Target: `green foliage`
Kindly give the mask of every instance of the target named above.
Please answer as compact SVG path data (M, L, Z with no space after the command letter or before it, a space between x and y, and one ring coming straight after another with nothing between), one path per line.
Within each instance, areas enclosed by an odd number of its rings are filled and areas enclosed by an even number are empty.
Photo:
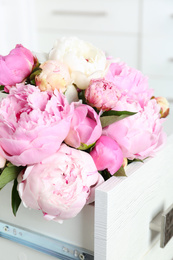
M116 177L122 176L127 177L126 172L125 174L125 170L123 166L119 167L121 168L112 176L118 176Z
M0 85L0 91L4 91L4 85Z
M95 145L95 143L88 145L87 145L83 143L82 142L78 148L80 150L85 150L86 152L90 152L91 150Z
M16 214L20 205L21 201L21 200L19 196L17 189L17 185L18 185L17 179L15 179L14 182L12 190L11 202L12 206L13 213L16 217Z
M20 173L23 168L24 167L18 167L14 165L10 164L12 163L7 163L7 165L3 170L0 176L0 189L1 189L8 183L12 181L17 178L18 174Z
M42 69L40 67L40 63L37 61L30 75L27 77L26 82L27 84L36 85L35 82L35 77L41 73Z
M119 111L109 110L111 111L107 111L103 112L100 118L100 120L103 128L104 127L105 127L109 125L125 118L129 116L131 116L137 113L135 112L123 111Z
M132 160L128 160L128 164L129 164L133 162L140 162L144 163L145 162L143 161L149 157L145 158L144 160L139 159L136 158Z
M1 170L0 179L0 190L7 184L12 181L14 180L14 182L12 192L12 207L13 213L16 217L16 213L18 209L21 202L21 200L18 193L17 188L17 177L20 172L21 172L24 167L20 166L21 167L18 167L9 162L7 162L6 166Z
M99 172L102 176L105 181L112 177L112 175L106 170L102 170L104 171L99 171Z
M80 90L78 93L78 97L81 101L82 100L83 105L84 104L87 104L85 97L85 90Z
M112 177L113 176L118 177L122 176L126 177L127 175L126 174L123 166L121 166L119 170L117 172L112 175L111 175L107 169L103 170L104 171L99 171L100 175L101 174L105 181Z

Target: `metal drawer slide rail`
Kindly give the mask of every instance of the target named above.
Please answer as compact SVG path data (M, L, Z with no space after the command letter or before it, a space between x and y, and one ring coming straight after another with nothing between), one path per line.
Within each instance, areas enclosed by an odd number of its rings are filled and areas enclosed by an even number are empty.
M4 222L0 220L0 237L10 240L39 251L63 260L94 260L93 252L91 252L87 250L68 243L49 237L33 231L5 222Z

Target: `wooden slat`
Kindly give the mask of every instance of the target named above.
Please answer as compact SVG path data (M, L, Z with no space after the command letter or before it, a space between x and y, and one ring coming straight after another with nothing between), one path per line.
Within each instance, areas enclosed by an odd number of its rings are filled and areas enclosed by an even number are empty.
M172 204L173 200L173 175L171 163L173 156L173 134L168 138L167 145L153 158L147 160L144 164L139 162L131 164L127 169L127 173L128 177L113 177L96 189L95 218L95 260L132 260L142 258L159 238L160 237L152 233L149 228L149 223L159 212L164 210ZM169 250L164 257L171 257Z

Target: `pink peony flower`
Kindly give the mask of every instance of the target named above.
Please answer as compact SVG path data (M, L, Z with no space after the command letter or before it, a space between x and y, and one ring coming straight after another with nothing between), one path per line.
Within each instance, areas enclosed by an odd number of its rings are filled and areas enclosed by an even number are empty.
M112 175L116 173L122 165L123 163L123 154L118 144L111 138L107 136L101 136L97 141L93 149L90 153L90 154L92 157L97 168L97 170L101 171L107 169L110 173Z
M53 92L41 92L37 87L29 85L19 84L12 88L11 87L9 95L0 102L0 154L15 165L24 165L37 163L39 162L48 156L56 152L67 135L69 130L73 111L73 106L68 104L64 96L57 91Z
M27 167L25 172L20 174L18 178L19 183L18 188L19 194L25 206L33 209L42 210L45 219L49 220L53 220L61 222L66 219L75 217L79 213L86 203L94 201L94 191L98 182L100 183L104 181L100 174L98 172L92 158L88 153L68 147L63 143L60 148L56 153L45 159L41 162L32 166Z
M148 82L147 78L139 71L133 68L128 67L127 64L123 63L112 63L109 68L107 74L105 75L105 79L114 83L119 90L123 92L125 95L128 94L128 96L135 100L139 101L140 105L143 107L148 100L153 96L153 90L149 89Z
M36 84L40 89L42 91L49 90L53 90L57 89L63 91L61 92L65 92L67 88L67 86L70 82L70 76L69 71L67 66L61 62L54 60L49 60L40 65L40 67L42 70L41 74L37 76L36 77Z
M116 104L121 95L121 93L114 83L112 83L106 80L102 79L97 79L95 80L91 80L90 84L86 90L85 93L85 97L87 101L87 103L93 107L95 107L99 110L103 110L104 111L112 109Z
M65 139L66 144L67 144L75 148L86 149L85 145L87 146L91 145L96 142L97 139L101 136L102 130L102 129L99 116L92 107L89 106L84 104L77 104L75 108L71 124L69 133Z
M0 85L8 86L12 86L17 84L15 83L21 83L31 72L33 68L35 61L35 59L32 53L27 49L22 46L23 45L18 44L7 56L0 56Z
M122 103L120 100L114 110L122 110L123 106L125 110L134 111L134 112L138 111L138 113L134 115L114 123L108 126L103 129L103 134L108 136L114 139L119 145L123 152L123 156L128 158L132 160L136 158L140 159L144 159L150 156L153 156L158 149L163 145L165 141L166 135L163 131L162 120L159 113L160 109L158 105L154 99L150 99L144 108L141 108L138 103L134 102L130 102Z

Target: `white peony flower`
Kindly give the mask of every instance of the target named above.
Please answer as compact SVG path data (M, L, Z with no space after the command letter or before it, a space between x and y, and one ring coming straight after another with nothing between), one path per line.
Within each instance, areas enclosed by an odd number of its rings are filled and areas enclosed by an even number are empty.
M100 77L103 75L107 64L106 57L103 51L97 48L91 44L75 37L65 38L67 37L63 37L57 40L53 48L49 54L49 59L58 60L64 63L68 66L71 73L72 83L75 83L79 88L84 89L88 86L90 81L91 75L97 75Z

